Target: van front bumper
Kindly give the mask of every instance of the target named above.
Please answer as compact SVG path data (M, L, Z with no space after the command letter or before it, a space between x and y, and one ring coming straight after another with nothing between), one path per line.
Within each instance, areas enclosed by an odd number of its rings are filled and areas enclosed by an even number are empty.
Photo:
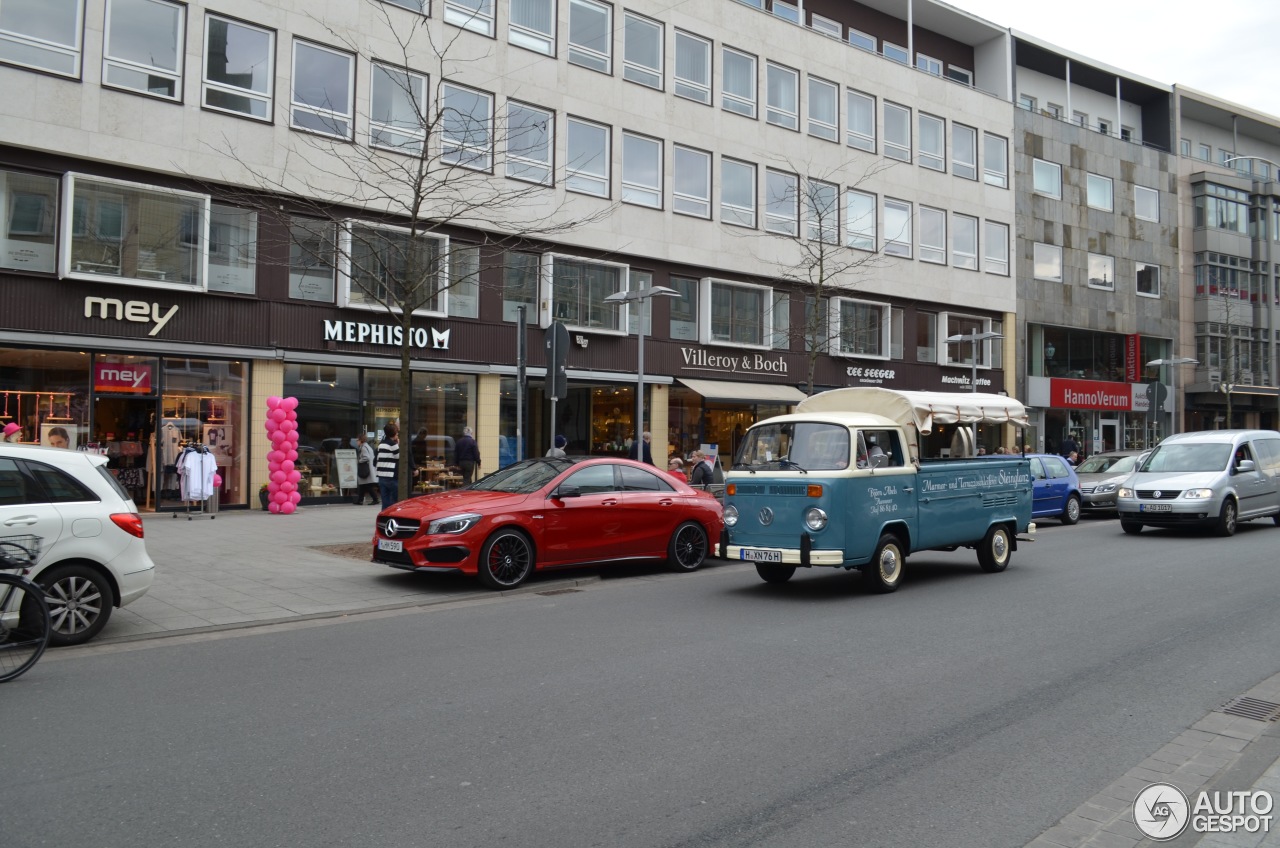
M845 565L843 552L834 550L808 550L754 546L745 546L730 544L723 547L722 557L732 560L746 561L755 564L780 564L804 567L817 566L836 567Z

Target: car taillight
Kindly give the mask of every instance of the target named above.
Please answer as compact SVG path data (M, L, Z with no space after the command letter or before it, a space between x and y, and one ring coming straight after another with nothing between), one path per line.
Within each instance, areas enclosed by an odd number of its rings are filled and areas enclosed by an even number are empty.
M111 521L127 533L138 538L144 538L143 523L141 517L135 513L111 514Z

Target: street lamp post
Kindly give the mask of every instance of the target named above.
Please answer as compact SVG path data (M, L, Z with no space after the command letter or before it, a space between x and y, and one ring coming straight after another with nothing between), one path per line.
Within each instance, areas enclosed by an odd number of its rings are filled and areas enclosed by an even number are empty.
M1002 334L990 331L982 332L975 331L967 334L960 334L949 336L944 340L949 344L958 344L969 341L972 345L971 372L971 381L970 385L972 393L977 393L977 382L978 344L985 341L1004 338ZM976 454L978 436L978 423L972 424L974 449Z
M1280 350L1280 341L1277 337L1277 319L1280 308L1276 302L1277 296L1275 276L1272 261L1272 243L1280 234L1272 232L1274 216L1268 194L1267 199L1264 205L1262 218L1263 222L1262 231L1265 239L1266 289L1264 293L1268 307L1268 322L1270 357L1270 380L1277 390L1277 403L1275 427L1280 430ZM1224 167L1237 160L1255 160L1267 163L1276 169L1276 174L1280 178L1280 164L1265 157L1245 155L1228 157L1221 162Z
M1178 423L1179 401L1177 393L1178 377L1178 370L1182 365L1191 364L1198 364L1199 360L1189 357L1175 357L1171 358L1163 358L1152 360L1146 363L1147 367L1171 366L1171 380L1173 400L1173 409L1172 413L1171 434L1176 434L1178 430L1177 423Z
M634 440L637 445L637 460L643 460L643 448L642 444L644 401L644 341L645 337L644 318L644 302L656 296L675 297L681 296L678 291L664 286L649 286L651 287L617 292L604 298L605 303L625 303L629 305L633 303L638 304L637 329L638 337L637 362L636 411Z

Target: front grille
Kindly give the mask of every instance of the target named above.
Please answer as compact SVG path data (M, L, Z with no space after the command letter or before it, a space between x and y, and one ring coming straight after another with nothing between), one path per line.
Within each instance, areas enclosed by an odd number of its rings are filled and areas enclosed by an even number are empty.
M1182 494L1181 490L1169 490L1161 489L1141 490L1136 491L1138 499L1155 500L1172 500L1177 498Z
M738 483L736 486L736 493L739 495L756 495L765 494L767 488L762 484L750 484Z
M807 484L774 484L769 487L769 494L773 495L792 496L806 496L808 492L808 488Z
M403 539L410 538L416 534L420 527L420 522L414 520L401 518L387 519L378 518L377 523L377 530L384 538L393 539ZM395 520L397 527L397 531L394 535L387 532L387 526L388 520Z
M415 565L408 552L393 552L375 549L374 552L374 559L379 562L393 564L411 566Z
M1082 494L1092 494L1096 490L1097 486L1081 486L1080 490Z

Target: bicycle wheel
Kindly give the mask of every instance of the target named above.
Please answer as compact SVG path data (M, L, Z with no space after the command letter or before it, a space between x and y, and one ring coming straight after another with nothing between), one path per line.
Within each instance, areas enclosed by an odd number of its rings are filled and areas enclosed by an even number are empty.
M50 615L42 590L31 582L11 574L0 573L0 682L5 682L16 678L32 667L39 659L47 646L51 631Z

